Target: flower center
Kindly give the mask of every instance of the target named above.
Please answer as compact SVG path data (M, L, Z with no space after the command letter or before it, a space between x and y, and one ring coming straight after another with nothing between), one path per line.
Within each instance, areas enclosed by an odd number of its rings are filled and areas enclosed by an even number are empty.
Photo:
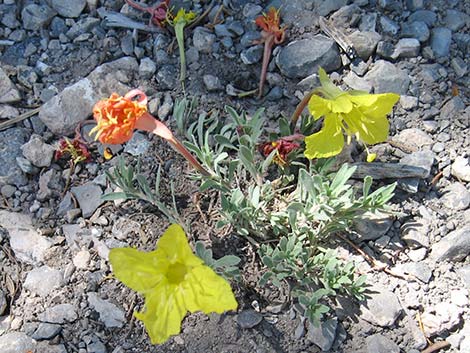
M167 277L169 282L173 284L177 284L181 283L184 279L185 276L188 271L186 266L178 262L175 263L170 265L167 272Z

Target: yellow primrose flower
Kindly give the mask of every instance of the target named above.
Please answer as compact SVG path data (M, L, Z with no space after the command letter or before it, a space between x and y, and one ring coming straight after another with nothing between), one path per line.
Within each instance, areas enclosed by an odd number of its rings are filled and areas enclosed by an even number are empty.
M143 322L153 344L159 344L165 342L170 336L178 334L181 329L181 323L187 312L201 311L207 314L213 312L220 313L237 308L237 304L229 283L204 264L203 260L193 254L183 229L178 224L173 224L165 232L157 243L156 250L148 253L129 248L117 248L110 251L109 257L115 276L127 286L143 295L145 299L145 306L142 312L136 312L135 316Z
M324 116L323 127L320 131L305 138L306 147L305 156L310 159L331 157L340 153L344 145L344 133L350 136L355 136L360 141L366 144L374 144L386 141L389 131L389 123L386 116L391 112L394 105L399 100L399 95L393 93L375 94L359 91L344 92L330 81L325 71L320 69L319 74L322 87L315 91L322 95L313 94L309 101L308 106L310 112L316 120Z

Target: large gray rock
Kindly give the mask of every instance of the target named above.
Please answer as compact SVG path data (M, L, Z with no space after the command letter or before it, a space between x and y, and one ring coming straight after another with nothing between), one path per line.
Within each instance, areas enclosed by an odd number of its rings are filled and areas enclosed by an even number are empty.
M60 15L64 17L68 17L73 18L79 17L86 5L87 1L85 0L76 0L72 1L66 0L52 0L51 5L54 10Z
M443 57L449 55L452 38L452 33L450 29L442 27L432 29L431 40L431 47L436 57Z
M39 30L44 26L48 24L57 13L47 5L41 5L31 4L24 7L21 13L23 23L23 27L26 29L35 31Z
M106 300L100 298L97 293L93 292L88 292L88 302L93 309L99 313L100 319L108 328L115 327L122 327L126 321L124 311L118 307L114 304Z
M0 337L0 353L23 353L31 351L32 352L35 348L35 344L32 338L21 332L10 332Z
M470 182L470 168L469 159L462 156L457 156L451 167L451 174L455 177L466 182Z
M392 92L400 94L406 94L410 83L410 78L406 72L398 68L393 64L387 61L380 60L375 63L373 68L366 74L365 79L371 83L375 90L375 93L381 93Z
M263 316L259 313L252 309L246 309L248 310L244 310L238 314L236 319L239 326L243 329L249 329L253 328L259 324L260 324L263 318Z
M418 39L414 38L402 38L397 42L393 55L392 53L392 58L396 59L402 57L400 58L405 58L414 57L418 56L420 51L420 43Z
M409 16L408 21L412 22L417 21L421 21L427 23L425 24L431 27L434 26L434 25L437 20L437 16L435 12L428 10L418 10Z
M413 152L403 157L400 161L401 164L409 165L422 168L426 170L426 174L424 178L429 177L433 165L435 160L435 154L431 151L426 150L422 151Z
M433 245L430 257L437 262L445 261L449 261L456 262L464 260L470 253L470 226L468 224L464 226L452 232L451 232L438 242Z
M452 210L465 210L470 204L470 193L463 184L455 182L445 189L445 193L440 199L444 206Z
M374 334L366 338L367 353L400 353L400 349L398 345L388 338L379 334Z
M44 142L42 138L39 135L33 134L28 142L21 147L24 156L28 160L34 165L38 167L46 167L50 165L55 151L54 147Z
M28 134L25 129L17 128L11 128L4 131L0 131L0 186L8 184L12 184L17 186L21 186L27 184L27 179L23 172L16 162L16 157L22 157L21 146L28 140Z
M359 56L366 62L373 53L374 53L378 43L381 39L381 35L375 32L368 32L356 31L349 35L349 38L353 44L356 51Z
M138 71L138 64L136 60L128 57L124 57L115 61L101 65L91 72L87 77L68 87L48 101L42 106L38 116L44 124L48 127L50 131L58 135L70 135L81 121L88 119L92 112L93 107L99 100L109 96L113 92L123 95L129 91L127 84Z
M314 0L314 7L317 13L321 16L325 16L341 8L346 5L347 5L348 1L346 0L331 0L327 1L321 0Z
M25 214L16 213L3 210L0 210L0 225L8 231L9 235L10 245L14 252L17 259L24 262L32 264L36 264L43 261L45 251L52 246L52 242L48 239L40 235L32 225L31 217Z
M384 287L375 286L370 288L370 293L366 293L366 300L362 304L360 309L361 311L361 317L365 320L373 324L384 327L391 327L402 312L402 307L395 294Z
M80 186L71 188L71 191L76 198L79 204L82 211L82 215L86 218L91 216L95 211L104 201L101 199L102 191L100 186L91 182L89 182Z
M356 220L354 225L357 232L361 241L375 240L386 234L392 225L393 224L393 220L391 216L386 214L367 212L363 216Z
M320 66L328 72L341 68L341 60L336 43L330 39L322 35L317 35L311 38L294 41L282 48L276 58L276 63L282 73L290 78L303 78L317 72Z
M333 318L323 322L317 327L310 323L309 324L308 332L307 336L308 340L312 342L325 352L330 350L335 340L338 323L338 318Z
M59 288L63 283L63 276L61 271L51 268L47 266L42 266L32 270L28 273L24 283L23 287L31 292L40 296L45 297L51 293L55 288Z
M216 37L216 36L207 29L203 27L198 27L194 29L193 34L193 44L196 49L200 52L207 53L211 53L212 51L212 46L215 41Z
M21 96L20 93L15 85L9 78L0 66L0 103L12 103L17 102L21 100Z
M416 249L422 247L428 248L430 246L429 231L429 223L423 219L424 220L419 220L405 223L401 229L401 239L412 249Z
M408 22L403 24L401 30L401 37L409 38L414 38L418 40L418 41L422 43L427 41L428 40L430 36L430 32L428 27L426 23L421 21L416 21L414 22Z
M457 326L461 321L461 315L463 310L456 305L446 302L442 302L434 307L427 307L421 315L421 319L425 333L429 337L436 335L439 335L443 333L451 330Z

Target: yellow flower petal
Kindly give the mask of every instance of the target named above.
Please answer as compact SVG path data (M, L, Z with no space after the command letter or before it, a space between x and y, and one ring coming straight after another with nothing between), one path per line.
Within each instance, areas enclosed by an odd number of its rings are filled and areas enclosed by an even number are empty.
M309 111L313 117L317 120L326 114L331 112L331 101L314 94L310 99L308 103L308 107Z
M165 258L172 263L177 262L189 266L199 266L204 262L193 253L190 247L186 236L181 226L177 224L172 224L164 233L159 240L157 244L156 255L157 258Z
M374 118L379 118L384 117L391 113L393 107L399 99L400 97L399 95L392 93L386 93L382 94L373 95L376 100L375 102L369 105L359 106L358 108L362 111L364 115Z
M141 320L144 324L147 332L151 340L152 344L160 344L165 342L170 336L178 334L181 329L181 323L187 312L182 295L175 290L175 286L170 286L167 284L163 283L155 288L150 295L145 296L145 307L143 311L134 313L137 319Z
M352 110L353 106L353 105L348 94L343 94L332 100L331 105L331 109L333 113L348 113Z
M164 274L169 264L167 261L155 258L155 251L149 253L130 248L113 248L109 254L109 259L112 265L113 271L116 277L128 287L138 292L143 293L153 289L157 285L164 279Z
M343 148L344 144L344 138L341 127L341 122L335 114L330 114L325 117L323 127L319 132L306 137L305 140L306 145L305 156L310 159L317 158L327 158L339 154Z
M215 273L212 269L207 266L200 266L193 269L187 276L183 285L184 299L187 307L189 311L194 312L200 310L207 314L212 312L221 313L228 310L235 310L237 307L237 303L230 286L226 280Z
M347 125L347 132L350 134L355 134L359 140L369 144L374 144L386 141L388 137L389 129L389 122L385 115L377 117L366 115L359 109L354 109L348 114L343 116L344 120Z

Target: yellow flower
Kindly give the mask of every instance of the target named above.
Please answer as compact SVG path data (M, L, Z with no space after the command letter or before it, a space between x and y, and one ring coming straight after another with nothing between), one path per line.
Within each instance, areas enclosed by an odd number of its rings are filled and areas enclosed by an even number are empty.
M134 314L138 319L142 320L153 344L159 344L165 342L170 336L178 334L181 329L181 322L188 312L202 311L207 314L213 312L220 313L237 308L237 303L228 282L217 274L192 252L183 229L179 225L173 224L166 231L158 241L156 250L148 253L129 248L120 248L112 249L109 256L115 276L127 286L143 295L145 299L145 310Z
M344 145L344 133L350 136L355 136L360 141L366 144L374 144L386 141L389 131L389 123L386 116L392 111L394 104L399 100L399 95L392 93L374 94L358 91L344 92L330 81L325 71L320 68L319 73L322 86L316 91L324 97L315 94L309 99L308 107L310 112L316 120L324 116L323 127L320 131L305 138L306 147L305 156L310 159L331 157L340 153Z
M172 22L175 24L179 22L184 22L185 24L189 23L195 19L196 15L196 13L192 11L185 12L187 11L183 8L180 8L177 13Z

